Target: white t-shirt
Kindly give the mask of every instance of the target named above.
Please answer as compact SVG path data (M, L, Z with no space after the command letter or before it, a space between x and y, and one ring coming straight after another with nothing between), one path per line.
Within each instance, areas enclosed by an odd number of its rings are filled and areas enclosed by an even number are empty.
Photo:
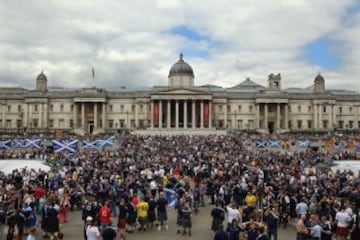
M88 226L86 230L86 232L87 240L97 240L97 237L101 236L100 235L100 233L98 227L94 226Z
M234 209L230 207L227 207L228 219L227 218L228 223L230 223L234 220L232 219L236 219L239 224L241 222L241 218L240 213L238 209Z
M335 219L337 220L337 226L340 227L344 228L348 227L350 222L351 222L352 218L345 212L343 211L339 211L336 215Z

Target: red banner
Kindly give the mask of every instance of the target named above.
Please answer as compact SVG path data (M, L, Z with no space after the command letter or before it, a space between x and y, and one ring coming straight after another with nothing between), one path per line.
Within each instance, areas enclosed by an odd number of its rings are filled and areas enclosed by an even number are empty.
M154 121L156 124L159 120L159 102L154 102L154 114L153 119L154 117Z
M209 122L209 103L204 103L204 122L207 123Z

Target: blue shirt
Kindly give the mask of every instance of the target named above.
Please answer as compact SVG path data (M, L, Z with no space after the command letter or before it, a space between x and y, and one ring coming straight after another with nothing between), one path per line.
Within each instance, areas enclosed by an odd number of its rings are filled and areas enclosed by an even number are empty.
M313 238L314 237L316 237L320 238L321 234L321 226L318 224L314 225L311 229Z

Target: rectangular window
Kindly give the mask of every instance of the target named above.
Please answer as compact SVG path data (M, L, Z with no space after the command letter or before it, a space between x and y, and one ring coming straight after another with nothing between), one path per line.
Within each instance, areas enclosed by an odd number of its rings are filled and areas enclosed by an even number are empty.
M144 120L139 120L139 126L140 128L144 128Z
M349 107L349 113L352 113L352 107Z
M6 122L6 128L11 128L12 126L12 121L9 119L7 119Z
M22 120L18 120L20 119L16 120L16 124L17 128L23 127L22 126Z
M49 127L52 128L54 127L54 121L55 120L51 119L49 121Z
M132 119L130 123L131 127L131 128L135 128L135 120Z
M35 118L33 120L33 126L34 128L38 128L39 124L39 119Z
M73 120L71 118L69 121L69 128L73 128L74 124L73 125Z
M18 105L18 111L19 113L23 110L22 109L21 105Z
M140 112L143 112L143 106L144 105L140 104Z
M108 120L108 126L110 129L114 127L114 120Z
M344 128L344 121L339 121L338 124L339 128L342 129Z
M73 112L74 111L74 107L73 103L70 107L70 111Z
M125 120L124 119L120 119L119 122L120 124L120 128L124 128L125 126Z
M342 107L339 107L339 113L342 114Z
M230 114L231 110L231 106L229 105L227 105L227 112L229 112Z
M289 129L292 129L293 128L292 123L292 121L288 121L288 125Z
M297 128L300 129L302 128L302 120L297 120Z
M308 106L308 112L310 113L312 111L312 107L310 106Z
M237 124L236 128L239 129L243 129L243 120L237 120Z
M222 105L218 105L219 112L220 111L222 111Z
M353 129L354 127L354 122L353 121L349 121L349 129Z
M8 108L8 112L11 112L11 105L8 105L7 108Z
M124 111L124 105L121 105L120 108L120 112L123 113Z
M131 107L131 111L134 112L135 112L135 105L132 105Z
M241 112L242 110L242 106L240 105L238 105L238 112Z
M52 112L53 112L53 104L50 104L49 107L49 111Z
M323 120L323 128L326 129L328 128L328 120Z
M323 113L326 113L326 108L328 107L324 106L323 107ZM324 128L325 128L325 127L324 126Z
M307 120L307 123L308 127L307 125L308 129L311 129L313 127L312 124L312 120Z
M249 107L249 112L252 113L253 111L253 106L251 104Z
M36 103L34 106L34 111L37 112L38 110L38 105Z
M109 105L109 112L112 113L113 111L113 105Z
M64 110L64 105L62 103L60 106L60 112L63 112Z

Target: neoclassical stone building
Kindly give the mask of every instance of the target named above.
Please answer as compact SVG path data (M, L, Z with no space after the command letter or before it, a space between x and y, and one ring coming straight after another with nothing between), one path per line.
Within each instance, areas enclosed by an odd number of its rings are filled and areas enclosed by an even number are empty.
M357 130L360 126L359 112L360 102L360 94L354 91L340 90L329 90L325 88L325 80L320 74L316 76L311 86L307 88L293 88L281 89L281 74L269 74L268 79L268 86L262 86L248 79L230 88L211 85L196 86L194 80L194 73L192 67L185 62L181 53L179 60L170 69L168 77L168 84L164 86L156 86L143 90L132 90L125 88L110 90L95 88L70 89L60 88L48 88L48 79L44 73L40 73L36 79L36 90L31 90L20 88L0 88L0 127L2 133L37 132L69 131L81 134L88 133L112 132L118 129L140 129L150 131L214 131L221 129L255 130L264 132L301 131L310 131Z

